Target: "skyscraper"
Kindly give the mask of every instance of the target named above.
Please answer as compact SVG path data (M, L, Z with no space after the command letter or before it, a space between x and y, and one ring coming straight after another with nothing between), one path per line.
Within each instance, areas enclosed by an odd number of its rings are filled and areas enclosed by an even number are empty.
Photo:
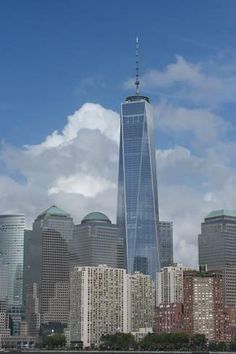
M41 324L45 325L51 323L59 323L66 326L68 320L69 304L69 242L72 238L74 225L71 216L61 209L55 206L51 206L37 217L33 225L33 233L26 233L27 253L25 259L26 264L25 269L25 276L27 283L25 284L27 304L30 307L25 310L28 316L27 320L32 322L29 326L31 329L37 323L38 311L40 312Z
M236 211L223 209L221 210L212 211L206 218L204 222L202 223L201 232L198 239L199 253L199 265L207 265L207 270L221 270L223 275L224 300L226 305L236 305Z
M145 274L150 274L154 280L156 273L159 269L158 228L158 223L159 219L158 212L157 180L156 171L155 140L155 132L153 111L148 97L139 95L139 87L138 66L137 64L136 87L136 95L127 97L125 102L121 106L120 135L119 167L118 188L117 223L120 230L120 234L124 237L125 241L126 265L129 273L139 271ZM136 53L136 61L138 64L138 50Z
M160 268L171 266L173 265L173 222L164 221L160 221L159 224L159 237L160 263Z
M105 264L110 267L119 268L124 268L124 250L123 245L124 241L123 238L119 236L117 225L112 224L108 217L104 214L99 212L91 212L83 218L81 224L75 226L73 238L70 242L70 263L72 268L73 265L82 266L97 266L101 264Z
M24 215L21 214L17 215L0 215L0 250L1 260L0 271L1 269L0 282L1 294L2 300L6 302L9 314L12 320L12 334L15 335L19 334L20 323L21 319L22 307L23 283L23 273L24 251ZM6 290L3 290L4 286Z

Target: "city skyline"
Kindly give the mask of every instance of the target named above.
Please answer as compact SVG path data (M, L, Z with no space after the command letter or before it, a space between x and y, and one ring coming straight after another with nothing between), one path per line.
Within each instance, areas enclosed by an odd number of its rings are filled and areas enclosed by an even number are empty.
M116 214L116 188L118 177L119 106L126 96L134 93L135 59L135 36L140 36L140 69L141 93L150 96L154 106L157 126L156 132L160 219L174 221L174 240L175 260L184 264L197 266L197 236L200 231L200 223L210 211L220 209L236 209L234 186L236 180L235 163L235 126L234 119L235 105L234 88L236 84L234 35L236 31L234 15L236 7L234 1L210 1L190 2L150 1L147 8L138 0L136 8L121 1L113 7L106 1L94 6L90 0L87 5L69 1L66 6L61 2L52 1L47 5L43 2L37 5L26 0L19 4L15 1L0 4L2 53L0 111L0 120L2 124L0 156L0 191L2 199L0 214L24 212L28 226L39 212L54 204L68 211L77 223L85 215L93 210L104 212L114 223ZM122 18L124 26L119 26ZM130 19L131 9L134 15Z

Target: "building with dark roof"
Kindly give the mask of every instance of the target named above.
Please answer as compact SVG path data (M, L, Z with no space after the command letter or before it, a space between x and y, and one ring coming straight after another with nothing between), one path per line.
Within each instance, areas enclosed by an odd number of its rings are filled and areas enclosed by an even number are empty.
M199 265L207 265L207 270L218 270L222 271L223 277L224 299L226 305L236 305L236 211L232 210L221 209L221 210L212 211L205 219L201 226L201 233L198 238L199 258Z
M73 238L70 242L70 264L71 268L74 266L97 266L101 264L105 264L110 267L119 268L124 268L124 255L123 238L119 236L117 225L111 223L110 219L104 214L100 212L91 212L82 219L81 224L75 226Z

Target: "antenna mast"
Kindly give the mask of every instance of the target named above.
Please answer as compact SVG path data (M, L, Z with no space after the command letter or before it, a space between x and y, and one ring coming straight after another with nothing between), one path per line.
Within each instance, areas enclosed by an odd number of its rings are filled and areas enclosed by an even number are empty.
M136 79L135 83L136 89L136 94L138 97L139 93L139 88L140 84L139 77L139 39L137 35L136 40Z

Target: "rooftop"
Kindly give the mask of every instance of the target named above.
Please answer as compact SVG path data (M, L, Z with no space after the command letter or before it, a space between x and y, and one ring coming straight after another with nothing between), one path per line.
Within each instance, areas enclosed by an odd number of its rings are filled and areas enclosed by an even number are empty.
M103 213L99 212L92 212L88 214L87 214L83 219L81 223L98 223L96 222L103 223L111 223L110 219Z
M132 102L146 100L144 101L150 102L149 98L147 96L135 95L133 96L129 96L126 98L126 102Z
M223 209L219 209L221 210L217 210L213 211L207 215L205 219L221 217L232 217L236 218L236 210L231 210Z
M50 207L40 214L39 216L43 216L47 215L54 216L62 216L66 217L70 216L70 214L66 212L62 209L58 208L58 207L54 205Z

